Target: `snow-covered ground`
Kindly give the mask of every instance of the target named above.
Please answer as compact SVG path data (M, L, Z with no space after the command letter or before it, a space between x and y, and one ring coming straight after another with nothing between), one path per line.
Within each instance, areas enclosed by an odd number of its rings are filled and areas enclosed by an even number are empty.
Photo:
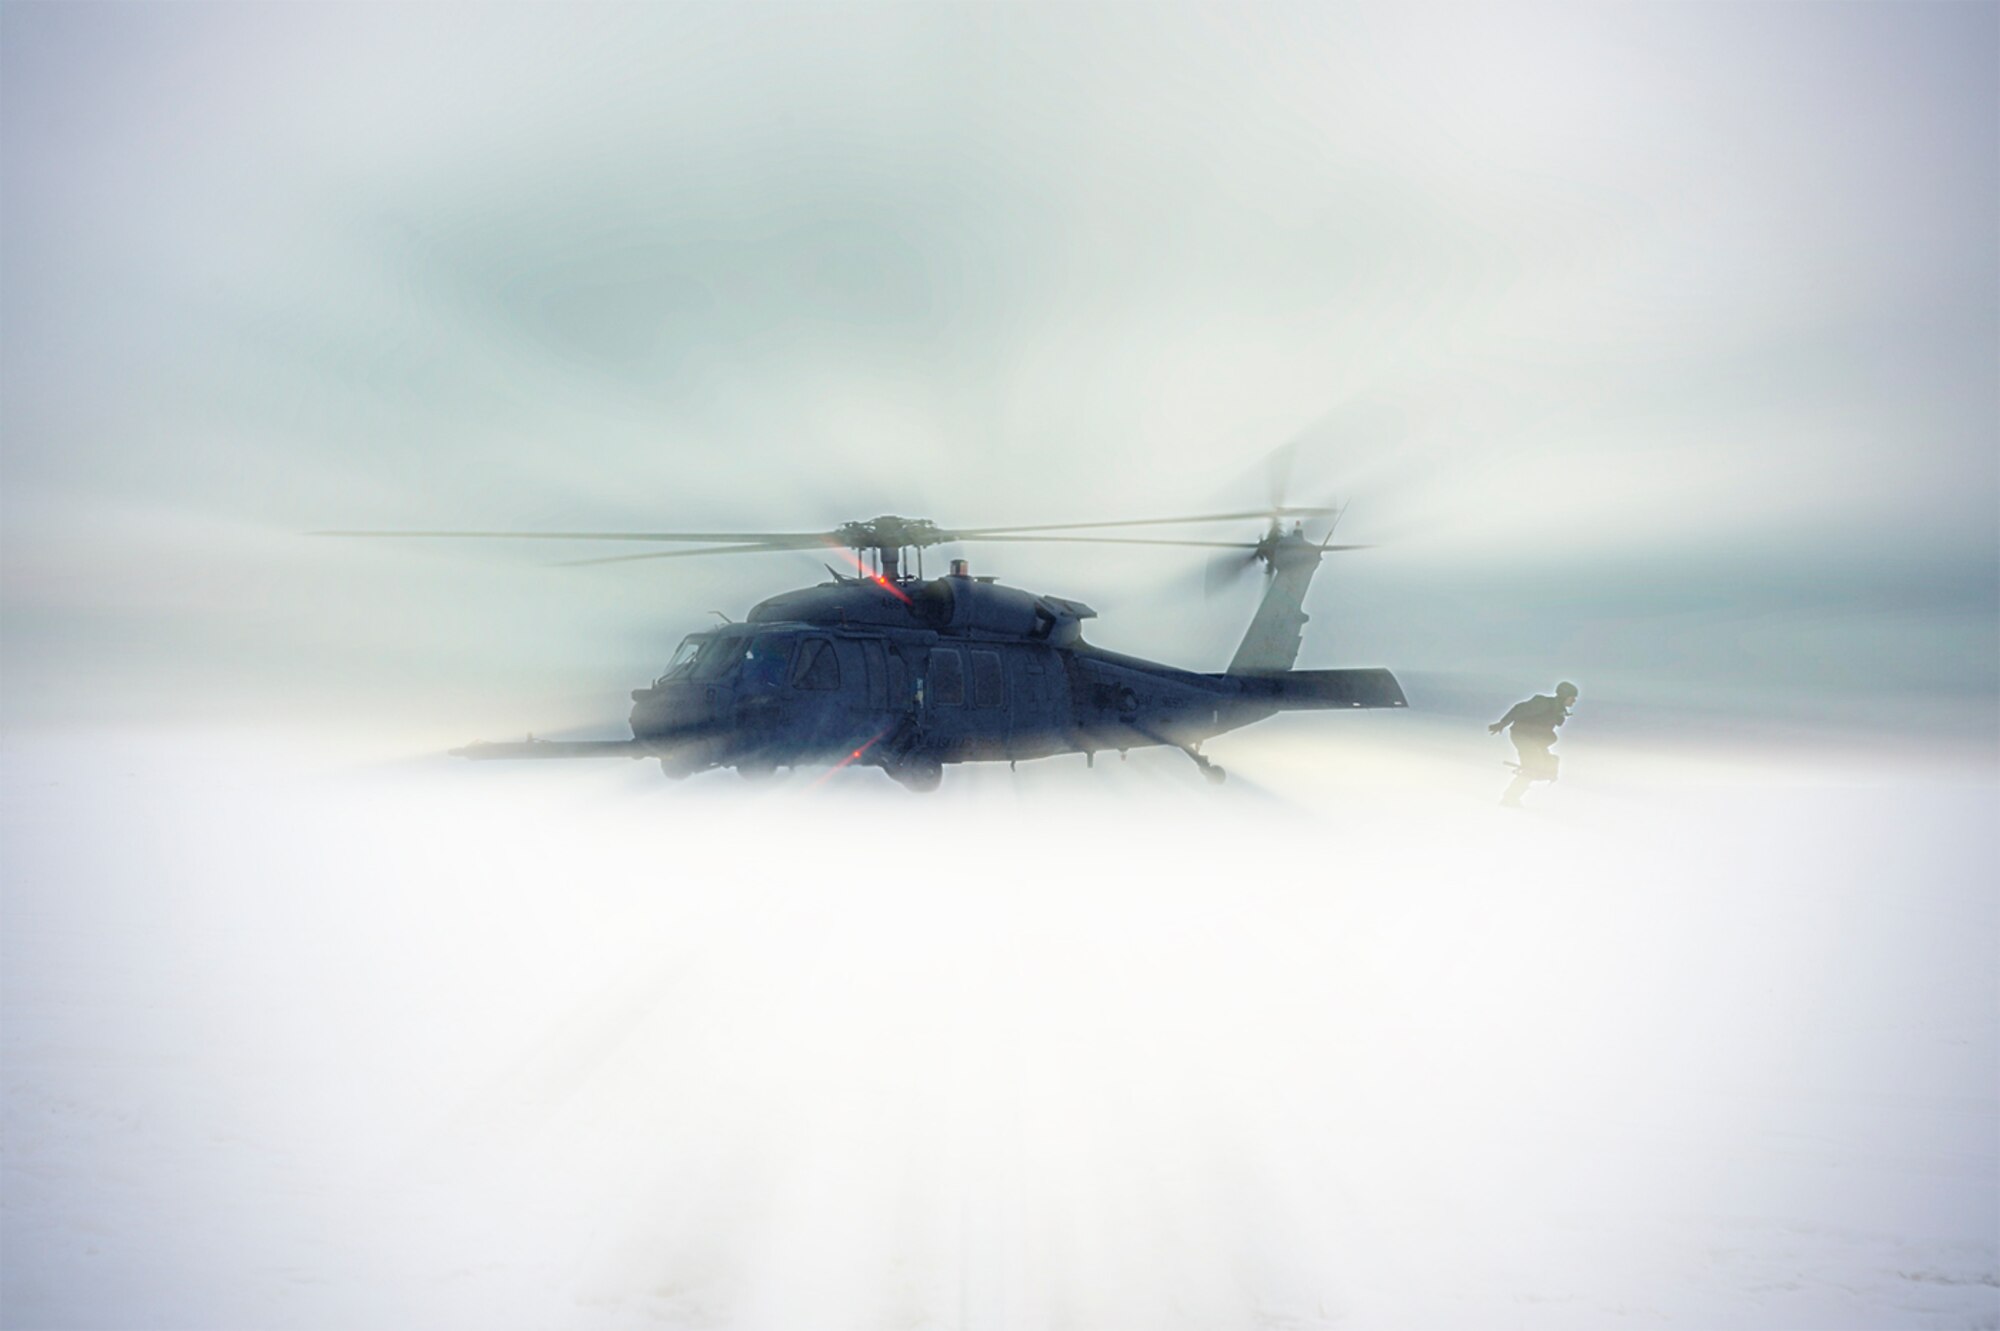
M15 735L0 761L4 1111L0 1319L8 1327L1870 1328L2000 1326L2000 1004L1991 763L1800 749L1707 753L1570 737L1563 784L1503 813L1499 741L1444 735L1405 717L1297 718L1213 746L1233 780L1211 790L1177 754L951 771L940 795L915 798L870 771L751 787L727 773L671 786L648 763L490 765L382 759L352 736Z

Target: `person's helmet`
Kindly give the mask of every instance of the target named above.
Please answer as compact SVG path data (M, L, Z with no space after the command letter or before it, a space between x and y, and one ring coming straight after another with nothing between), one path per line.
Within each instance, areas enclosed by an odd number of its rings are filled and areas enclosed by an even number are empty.
M1557 685L1556 694L1559 700L1573 700L1579 696L1579 690L1575 684L1564 680Z

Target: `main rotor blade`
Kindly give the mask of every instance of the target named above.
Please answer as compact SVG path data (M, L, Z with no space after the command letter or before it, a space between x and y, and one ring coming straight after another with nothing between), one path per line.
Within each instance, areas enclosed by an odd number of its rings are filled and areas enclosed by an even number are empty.
M1152 519L972 528L955 530L949 533L950 539L984 538L1003 533L1021 533L1203 523L1246 520L1266 520L1276 517L1309 517L1328 516L1338 513L1338 508L1325 506L1298 507L1291 506L1251 511Z
M1150 538L1136 538L994 534L954 534L953 540L1025 543L1080 543L1214 548L1253 551L1257 548L1257 542L1235 542Z
M757 553L846 547L841 531L752 533L475 530L388 530L323 530L306 533L312 536L373 539L439 539L633 542L664 543L729 542L695 551L650 553L569 562L575 564L605 563L636 559L675 557L679 554ZM972 540L1059 541L1253 549L1256 543L1189 540L1040 535L1046 533L1249 520L1265 521L1283 517L1337 516L1342 509L1323 506L1291 506L1268 510L1149 519L960 529L940 532L938 543ZM1327 546L1331 550L1361 547Z
M672 558L733 554L782 552L830 546L839 549L839 544L830 538L805 545L793 543L770 543L751 545L736 545L640 553L556 562L555 567L575 567Z
M1165 538L1129 538L1084 536L1000 535L954 534L954 540L1035 543L1081 543L1189 547L1255 551L1260 547L1261 542L1235 542L1171 539ZM1373 548L1363 544L1342 544L1316 547L1321 550L1330 552Z
M967 538L979 541L1026 543L1080 543L1213 548L1255 553L1258 543L1163 539L1074 536L1003 535ZM558 562L557 567L576 567L695 556L794 551L809 547L788 543L770 543L758 545L740 545L622 555ZM1367 545L1348 544L1319 547L1326 552L1367 549ZM839 549L839 542L829 539L815 544ZM1252 562L1249 554L1245 554L1245 568Z
M811 548L832 540L838 544L835 533L715 533L497 531L369 530L324 530L306 533L313 536L352 538L482 539L673 542L712 541L754 543L778 549Z

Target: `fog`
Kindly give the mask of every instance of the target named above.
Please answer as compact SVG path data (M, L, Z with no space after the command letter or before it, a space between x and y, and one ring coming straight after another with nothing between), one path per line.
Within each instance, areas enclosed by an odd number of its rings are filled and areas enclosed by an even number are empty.
M0 10L0 830L6 1136L0 1318L8 1326L1967 1326L2000 1317L1992 807L2000 737L2000 19L1991 6L25 5ZM1177 753L952 769L928 800L865 770L667 784L650 763L463 765L439 755L474 738L623 734L627 699L687 633L825 573L805 554L566 569L581 548L312 539L319 528L820 529L889 512L965 527L1259 508L1282 472L1289 501L1349 505L1310 600L1302 667L1390 666L1409 713L1283 717L1209 746L1231 780L1211 789ZM929 554L1096 607L1092 642L1196 669L1221 670L1249 620L1256 580L1207 596L1200 552L976 543ZM1483 724L1562 677L1582 685L1558 783L1501 812L1504 746Z
M1213 789L1177 755L1144 754L1081 772L954 768L937 797L913 798L870 771L754 788L730 778L663 789L650 764L356 764L262 738L13 746L6 766L7 1320L18 1326L774 1326L1970 1326L1993 1312L1996 1029L1988 774L1879 763L1868 771L1577 747L1563 781L1514 813L1493 806L1502 769L1388 726L1330 734L1301 726L1237 746L1239 778Z

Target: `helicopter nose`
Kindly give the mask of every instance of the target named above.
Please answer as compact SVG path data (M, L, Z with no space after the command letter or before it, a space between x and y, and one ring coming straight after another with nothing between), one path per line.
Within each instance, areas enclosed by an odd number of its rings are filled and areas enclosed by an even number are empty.
M702 683L691 681L666 681L648 688L632 690L634 705L630 724L636 738L666 740L682 738L705 727L714 715L712 691Z

